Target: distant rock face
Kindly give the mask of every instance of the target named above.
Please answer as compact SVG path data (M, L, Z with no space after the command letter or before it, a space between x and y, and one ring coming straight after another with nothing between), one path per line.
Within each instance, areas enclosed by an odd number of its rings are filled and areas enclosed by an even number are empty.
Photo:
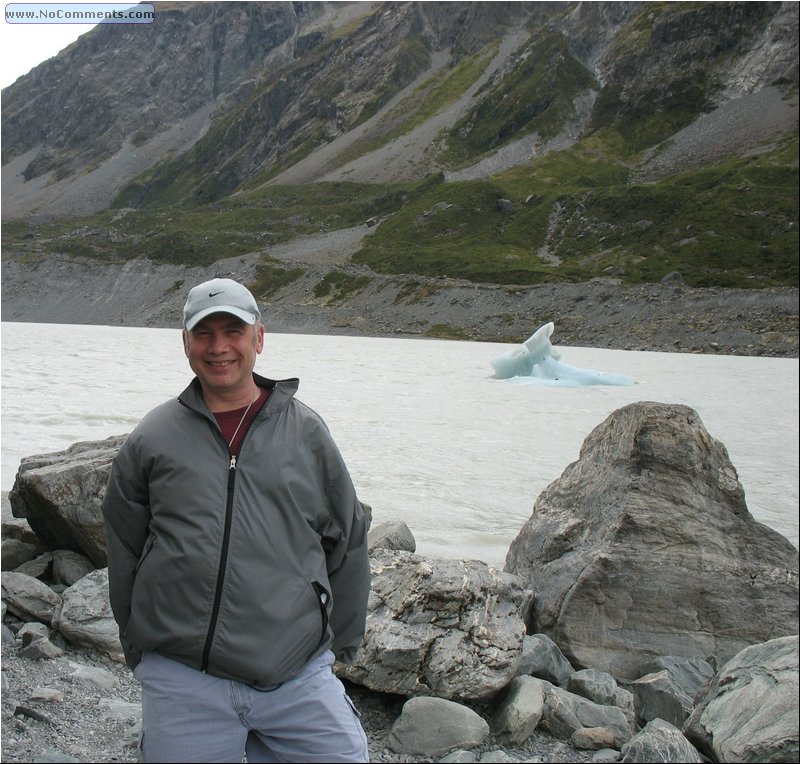
M101 506L113 459L126 436L120 435L101 441L75 443L64 451L27 457L22 460L9 499L14 517L25 518L44 545L51 549L70 549L88 557L95 566L104 567L107 563L105 534Z
M392 3L277 2L237 3L201 2L158 5L154 24L99 24L66 49L3 90L3 165L15 164L4 189L4 215L28 216L48 201L60 218L100 211L131 181L124 198L135 205L166 183L177 193L187 184L206 201L223 197L264 171L285 171L286 158L318 149L325 153L334 139L361 126L421 74L434 75L431 60L446 53L452 69L511 33L528 35L525 45L513 44L516 58L532 56L544 30L561 35L569 49L569 74L554 77L557 95L540 98L571 101L576 70L602 87L590 124L593 131L610 120L615 127L632 116L703 110L709 105L779 83L792 93L797 83L797 10L793 3L644 4L636 2L592 3ZM489 108L491 123L481 112L480 99L500 94L510 76L520 76L510 67L496 75L488 69L469 118L456 131L484 130L507 147L519 134L520 118L530 123L529 135L538 135L540 107L552 114L555 106L533 103L524 115L496 126L497 110ZM439 165L437 141L425 140L425 156L405 155L420 178ZM163 162L156 184L134 180ZM427 120L433 135L452 127ZM324 158L313 176L323 178L329 168ZM426 91L415 91L415 108L426 101ZM383 137L391 125L378 124L374 137Z
M46 147L26 169L27 179L62 165L83 154L104 159L121 148L127 136L136 146L239 86L297 31L298 15L293 3L258 3L251 7L233 6L222 12L217 3L157 10L154 24L100 24L69 48L4 90L3 138L8 145L2 161L40 145ZM137 75L120 79L121 67Z
M746 507L744 491L724 446L709 435L696 412L687 406L639 402L615 411L585 439L579 458L537 498L532 515L510 547L505 569L519 577L536 592L528 629L550 635L575 667L594 667L620 677L638 678L641 664L659 655L714 657L721 663L751 644L798 632L798 551L781 535L753 519Z

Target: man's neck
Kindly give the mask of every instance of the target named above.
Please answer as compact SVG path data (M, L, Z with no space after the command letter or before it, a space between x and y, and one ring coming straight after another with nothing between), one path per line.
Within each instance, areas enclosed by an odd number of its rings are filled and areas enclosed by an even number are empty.
M203 396L206 404L212 413L218 413L243 408L253 403L260 391L254 380L250 384L237 389L233 391L216 391L203 387Z

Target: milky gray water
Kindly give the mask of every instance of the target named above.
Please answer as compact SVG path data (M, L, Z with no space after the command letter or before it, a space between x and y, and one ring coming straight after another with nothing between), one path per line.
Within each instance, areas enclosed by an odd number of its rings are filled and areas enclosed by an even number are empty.
M798 546L798 360L623 351L557 347L565 364L626 375L635 385L562 388L518 385L492 378L491 359L514 346L506 344L404 339L269 334L255 371L272 378L300 377L298 397L323 415L346 459L361 499L373 507L374 523L403 519L412 531L423 555L479 559L501 567L509 545L529 516L537 495L575 459L586 436L616 408L641 400L686 404L697 411L710 434L725 444L745 491L749 512ZM90 326L2 323L2 491L10 490L22 456L62 449L77 441L97 439L129 431L150 408L179 392L191 379L178 330Z

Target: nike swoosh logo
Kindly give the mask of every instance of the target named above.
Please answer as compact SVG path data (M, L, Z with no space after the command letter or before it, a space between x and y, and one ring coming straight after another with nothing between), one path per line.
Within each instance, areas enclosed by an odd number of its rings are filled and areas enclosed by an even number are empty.
M220 292L209 293L209 297L213 297L223 293L222 291L218 291Z

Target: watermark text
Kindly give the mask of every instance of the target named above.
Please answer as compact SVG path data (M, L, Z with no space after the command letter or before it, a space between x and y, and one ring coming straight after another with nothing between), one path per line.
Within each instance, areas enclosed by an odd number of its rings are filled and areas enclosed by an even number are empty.
M10 3L5 6L5 22L12 24L94 24L103 23L142 24L153 23L155 19L154 5L147 3L131 4L127 3Z

